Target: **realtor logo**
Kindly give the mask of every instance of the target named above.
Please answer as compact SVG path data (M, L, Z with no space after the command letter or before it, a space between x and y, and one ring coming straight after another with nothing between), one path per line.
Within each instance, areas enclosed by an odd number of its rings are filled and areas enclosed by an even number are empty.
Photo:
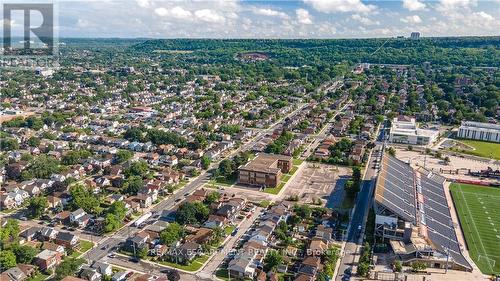
M51 3L3 3L3 55L10 56L50 56L55 55L54 16L54 5ZM21 25L19 24L25 22Z

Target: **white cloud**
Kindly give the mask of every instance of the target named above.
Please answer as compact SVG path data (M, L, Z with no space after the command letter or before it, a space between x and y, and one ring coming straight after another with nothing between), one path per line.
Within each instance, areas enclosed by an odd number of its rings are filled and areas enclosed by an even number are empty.
M148 0L136 0L137 5L143 8L146 8L150 6L150 1Z
M438 6L437 5L437 10L442 12L445 13L451 10L454 10L468 8L477 4L477 0L440 0Z
M296 14L298 22L302 24L312 24L312 18L308 10L306 10L301 8L296 10Z
M417 0L403 0L403 7L409 10L410 11L416 11L425 10L426 6L426 4Z
M194 13L197 19L199 19L203 21L214 23L221 23L225 21L225 18L213 10L209 9L200 9L202 10L198 10Z
M378 21L374 21L366 17L364 17L358 14L355 14L351 16L351 18L363 24L364 25L378 25L381 23Z
M175 7L171 9L162 8L164 7L157 8L153 11L158 15L164 17L170 17L178 19L189 19L192 17L192 13L189 11L179 6L175 6L177 7Z
M255 14L260 15L275 17L279 17L281 18L288 19L289 17L286 13L275 10L263 8L256 8L252 10Z
M367 13L372 11L376 9L376 6L372 5L368 5L364 4L361 0L303 0L306 4L310 5L315 9L320 12L328 13L343 12L348 12Z
M90 22L88 20L82 19L78 19L77 22L77 26L81 28L89 27L90 26Z
M418 15L414 15L412 16L408 16L404 18L401 19L402 22L414 24L421 23L422 21L422 20Z
M226 17L231 19L235 19L239 18L238 14L234 12L230 12L226 14Z
M477 17L488 21L492 21L496 19L495 18L489 14L483 11L478 12L472 14L474 15L472 16Z

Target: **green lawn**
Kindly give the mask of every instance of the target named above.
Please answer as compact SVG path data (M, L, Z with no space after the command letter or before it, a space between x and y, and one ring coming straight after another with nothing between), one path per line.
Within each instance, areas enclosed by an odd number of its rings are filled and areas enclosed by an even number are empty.
M474 150L460 150L460 153L461 152L487 158L491 158L495 159L500 160L500 143L487 142L483 141L471 140L460 139L459 141L465 144L474 148Z
M227 269L218 269L216 272L216 277L217 277L223 280L229 280L229 278Z
M217 184L225 186L231 186L236 183L235 182L234 180L229 180L222 176L220 176L216 178L215 181Z
M293 159L293 164L294 166L298 166L303 163L304 160L298 159Z
M226 280L234 280L236 279L232 276L231 275L231 279L229 278L227 269L218 269L215 274L219 279ZM247 278L242 279L245 281L251 281L252 279L247 277Z
M202 265L209 259L209 255L203 255L195 258L190 264L186 265L178 264L174 262L158 260L155 260L155 258L148 256L144 258L146 260L175 268L181 269L187 271L195 271L201 268ZM123 255L133 256L133 253L122 250L118 251Z
M83 254L84 253L93 247L94 244L92 242L84 240L80 240L80 250Z
M295 165L295 162L289 173L283 174L280 183L277 187L271 188L265 188L264 191L265 192L270 194L277 195L280 191L285 185L292 176L298 169L298 165ZM301 161L303 160L295 159L293 161L297 160Z
M268 200L262 200L259 204L259 206L263 208L267 208L270 204L271 202Z
M230 235L235 228L236 227L231 225L224 228L224 230L226 235Z
M277 195L284 186L287 183L285 182L281 182L277 187L271 188L265 188L264 191L265 192L270 194Z
M73 251L73 253L68 257L77 258L92 248L94 244L92 242L84 240L80 240L80 246L78 250Z
M293 166L289 173L288 174L292 175L298 170L298 166Z
M187 271L195 271L199 269L200 269L204 262L208 261L209 256L205 255L204 255L194 259L189 265L183 265L167 261L158 261L160 264L180 269Z
M461 227L464 233L470 255L473 260L484 274L500 274L500 215L500 207L498 203L500 202L500 189L498 188L464 184L452 184L450 188L453 198L460 220Z

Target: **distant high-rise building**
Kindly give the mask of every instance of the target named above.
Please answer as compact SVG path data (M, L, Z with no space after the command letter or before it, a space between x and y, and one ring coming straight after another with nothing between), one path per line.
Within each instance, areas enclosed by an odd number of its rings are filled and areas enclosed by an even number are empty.
M410 38L413 39L419 39L420 35L420 33L418 32L412 32Z

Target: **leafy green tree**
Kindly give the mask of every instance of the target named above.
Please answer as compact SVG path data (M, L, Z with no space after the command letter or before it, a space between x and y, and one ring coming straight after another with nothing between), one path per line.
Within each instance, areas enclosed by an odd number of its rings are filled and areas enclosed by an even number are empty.
M220 193L219 193L215 191L209 193L207 197L205 198L205 202L208 206L209 205L216 202L220 199Z
M28 139L27 144L32 147L37 147L39 146L41 142L39 138L36 137L32 137Z
M148 248L149 247L145 246L140 248L136 251L136 255L138 258L145 259L143 258L147 257L148 253Z
M95 196L90 189L80 184L78 184L70 188L70 193L73 199L72 201L73 209L82 208L86 212L94 214L99 214L102 212L102 208L100 206L100 202L99 198Z
M7 219L7 221L5 225L1 227L0 228L0 234L1 244L0 246L5 247L5 245L16 242L18 238L20 231L19 222L15 219Z
M17 140L13 138L2 138L0 141L0 149L4 151L10 151L15 150L19 148L19 144Z
M129 194L134 195L136 195L139 190L144 186L144 182L142 178L138 176L130 176L126 181L124 185L124 191Z
M231 176L233 174L234 170L234 166L232 161L228 159L224 159L219 163L219 167L218 170L220 174L221 175L227 178Z
M274 269L279 265L283 263L283 257L278 251L274 250L270 250L265 257L264 262L264 269L266 272L270 271Z
M121 221L125 218L127 211L125 204L123 201L116 201L111 204L108 210L108 213L114 214L117 218L117 219Z
M179 240L180 238L184 236L184 231L181 225L175 222L174 222L170 224L160 233L160 240L162 244L166 245L170 245L175 242Z
M413 262L411 266L413 271L416 272L425 270L427 266L426 265L425 263L421 262Z
M212 238L211 236L212 244L217 244L221 241L224 236L225 232L223 231L225 230L220 227L216 227L213 229Z
M143 178L149 173L149 167L147 163L143 160L132 162L129 167L124 170L124 173L126 177L130 177L135 176Z
M395 271L398 272L402 272L402 265L401 261L395 261L394 266Z
M334 246L330 246L324 254L324 259L327 263L335 265L340 256L340 252L339 248Z
M187 202L182 204L178 209L176 213L176 220L179 224L183 225L188 224L200 224L204 222L208 217L209 213L209 209L201 202L195 201L197 202Z
M208 157L204 155L204 156L201 157L201 162L202 168L206 170L207 169L210 167L211 161Z
M123 163L129 160L133 157L134 153L132 151L126 150L120 150L116 153L115 158L116 162L119 163Z
M105 218L104 225L104 231L107 233L111 232L117 229L121 226L121 220L118 219L116 215L112 213L108 213Z
M70 151L63 156L61 160L62 164L67 165L73 165L78 164L81 160L86 159L92 156L92 152L85 150L81 149L83 150L74 150Z
M59 161L52 157L44 155L40 155L33 160L30 164L27 169L22 172L21 175L22 180L28 180L34 178L50 178L51 175L60 172Z
M27 208L29 215L30 218L37 218L41 216L45 211L48 207L49 205L46 197L40 196L36 196L38 197L34 197L30 198L29 203Z
M358 275L363 276L361 277L366 277L368 275L369 271L370 264L366 262L360 262L358 265L357 271Z
M13 251L16 257L17 264L18 263L29 264L31 263L33 259L38 253L37 249L29 246L16 246L18 247L14 247Z
M75 275L80 267L80 266L86 261L82 259L78 259L69 257L65 259L56 267L54 279L58 281L63 279L64 277L71 276L75 276Z
M2 272L8 269L16 266L16 257L14 253L12 251L8 250L4 250L0 251L0 269Z
M309 206L305 205L295 205L294 207L294 211L297 216L303 219L308 218L311 216L312 212L311 208Z

